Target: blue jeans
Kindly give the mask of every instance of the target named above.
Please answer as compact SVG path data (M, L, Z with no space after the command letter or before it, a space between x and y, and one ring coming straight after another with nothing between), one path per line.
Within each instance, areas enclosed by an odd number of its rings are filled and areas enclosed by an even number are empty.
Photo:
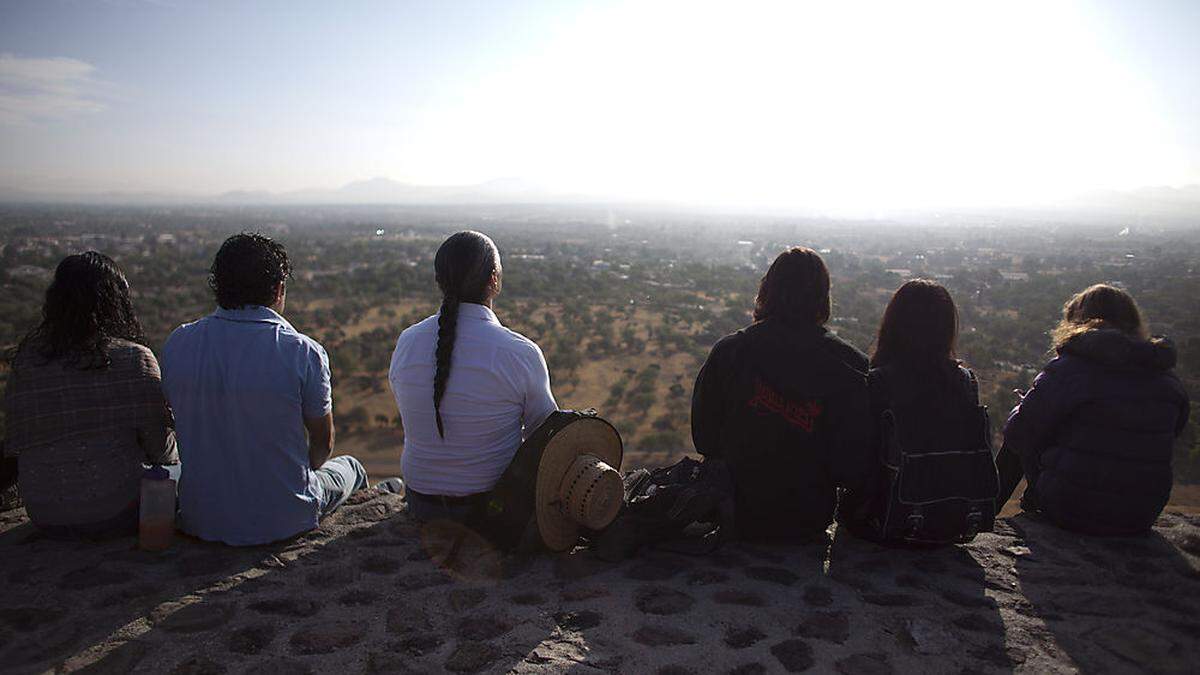
M321 490L319 498L319 509L321 517L328 516L341 506L352 493L367 486L367 472L360 461L349 455L341 455L327 460L320 468L315 471Z

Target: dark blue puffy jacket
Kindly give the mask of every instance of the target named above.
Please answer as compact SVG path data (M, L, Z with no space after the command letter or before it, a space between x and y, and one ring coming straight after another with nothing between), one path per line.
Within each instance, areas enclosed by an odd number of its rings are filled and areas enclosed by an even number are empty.
M1172 343L1165 339L1138 340L1112 329L1095 329L1076 336L1058 349L1058 357L1048 363L1020 404L1011 412L1005 430L1005 446L1019 454L1029 484L1025 505L1038 507L1050 520L1063 527L1093 534L1124 535L1148 531L1166 504L1173 484L1171 460L1174 441L1186 423L1189 411L1188 397L1178 378L1171 372L1177 357Z

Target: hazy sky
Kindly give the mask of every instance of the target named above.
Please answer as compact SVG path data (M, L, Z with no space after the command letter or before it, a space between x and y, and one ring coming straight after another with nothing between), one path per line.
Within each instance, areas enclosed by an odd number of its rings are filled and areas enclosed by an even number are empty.
M330 187L378 175L415 183L452 184L515 176L555 189L642 197L754 204L890 206L1021 202L1088 188L1200 182L1200 1L1132 0L1125 2L749 2L454 2L248 2L0 0L0 185L36 189L209 192Z

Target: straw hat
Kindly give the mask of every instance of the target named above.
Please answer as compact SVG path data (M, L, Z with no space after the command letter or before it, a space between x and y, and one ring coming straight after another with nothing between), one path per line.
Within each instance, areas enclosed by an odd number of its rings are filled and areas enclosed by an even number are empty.
M606 527L616 516L623 502L624 488L619 468L622 461L622 443L615 429L601 418L579 418L565 426L547 440L538 465L535 494L535 510L538 529L547 548L554 551L565 551L576 543L581 528L596 530Z

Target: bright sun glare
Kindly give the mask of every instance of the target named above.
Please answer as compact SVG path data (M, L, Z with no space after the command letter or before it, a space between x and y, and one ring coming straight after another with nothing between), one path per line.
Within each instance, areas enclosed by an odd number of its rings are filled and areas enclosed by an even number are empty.
M1125 187L1170 180L1187 170L1145 84L1098 40L1099 20L1069 3L886 2L882 3L633 3L586 10L547 43L464 89L457 110L438 110L417 134L426 175L456 175L461 157L473 157L479 176L519 175L556 187L594 192L715 202L869 208L1011 203L1050 198L1093 187Z

